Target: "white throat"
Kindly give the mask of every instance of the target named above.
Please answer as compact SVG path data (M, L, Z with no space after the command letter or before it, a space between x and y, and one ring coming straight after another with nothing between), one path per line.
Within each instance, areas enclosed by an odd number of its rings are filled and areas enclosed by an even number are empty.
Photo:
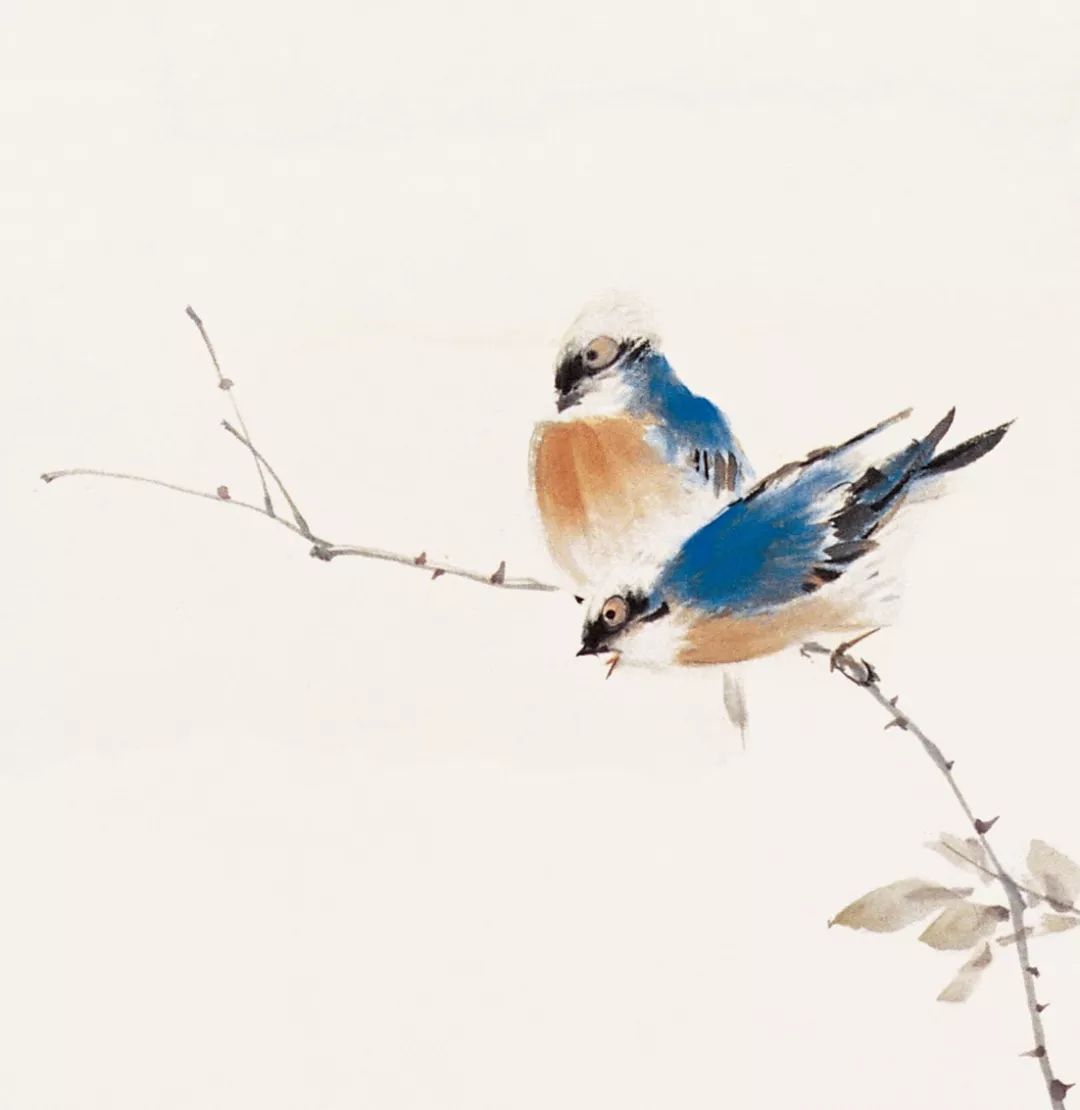
M626 412L632 398L632 390L619 374L613 374L599 378L593 382L578 402L557 415L556 419L564 422L605 416L620 415Z

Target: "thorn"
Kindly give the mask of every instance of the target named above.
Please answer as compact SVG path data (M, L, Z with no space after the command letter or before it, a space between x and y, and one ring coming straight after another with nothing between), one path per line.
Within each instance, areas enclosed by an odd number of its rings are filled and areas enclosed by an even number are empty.
M56 477L55 473L48 472L40 475L41 480L47 484L52 482Z
M489 577L489 582L494 585L502 585L505 580L506 572L506 560L500 562L499 566L495 572Z
M1033 978L1038 978L1040 974L1039 969L1033 966L1029 966L1025 969Z
M899 699L899 695L897 695L890 699L889 698L889 703L892 707L896 708L898 704Z
M228 487L225 485L219 485L216 490L217 496L222 500L226 501L231 500L231 496Z
M417 556L415 557L413 561L415 565L420 566L424 566L427 562L427 556L426 552L422 552Z
M328 551L326 547L320 544L316 544L311 549L309 553L311 557L315 558L328 563L332 561L333 556Z
M976 819L974 825L975 831L982 836L990 830L1000 818L996 816L990 820Z
M1046 1055L1046 1048L1042 1045L1037 1045L1034 1049L1018 1054L1022 1057L1040 1058Z
M235 384L230 378L222 377L219 381L218 385L221 390L226 391L231 390Z
M907 721L899 717L896 717L887 723L884 727L885 730L895 727L901 728L906 731L908 727Z
M437 567L432 574L432 580L438 579L440 577L445 574L445 571Z
M1036 1003L1035 1008L1036 1012L1041 1014L1051 1003Z
M955 760L947 760L944 765L947 772L951 772L955 764Z
M1075 1084L1067 1084L1055 1078L1050 1082L1050 1093L1052 1098L1058 1101L1063 1101L1069 1091Z

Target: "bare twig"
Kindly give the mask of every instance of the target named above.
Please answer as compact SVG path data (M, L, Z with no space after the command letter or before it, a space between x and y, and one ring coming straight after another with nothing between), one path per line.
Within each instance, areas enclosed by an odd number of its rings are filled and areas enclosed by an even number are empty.
M1045 1031L1035 986L1038 969L1032 965L1024 916L1026 908L1019 885L1006 870L987 839L987 833L997 818L986 820L977 817L953 775L953 761L947 760L940 749L898 705L898 698L888 698L881 689L879 676L872 664L847 654L849 643L832 652L814 643L803 648L804 655L825 654L830 655L830 669L836 669L855 685L863 689L890 714L896 727L913 735L944 777L980 843L992 868L989 872L1001 885L1007 896L1010 918L1016 937L1016 948L1034 1042L1033 1056L1038 1059L1050 1102L1054 1110L1064 1110L1064 1099L1069 1087L1055 1077L1046 1044Z
M297 526L303 536L309 538L314 538L306 521L284 484L274 469L261 453L257 450L247 437L231 425L227 420L222 420L222 426L250 450L257 464L261 464L271 476L289 506Z
M263 492L265 510L268 516L276 516L263 469L264 462L251 444L251 439L235 395L233 381L223 374L215 349L204 323L192 306L188 305L185 312L196 326L203 340L217 375L219 388L227 393L238 424L243 434L242 440L251 451Z
M91 468L72 468L46 472L40 476L47 484L64 477L86 476L142 483L258 513L312 543L311 555L326 563L344 555L384 561L423 570L433 579L448 575L507 590L557 592L562 588L530 577L508 576L504 560L491 572L477 571L429 558L426 552L413 556L368 546L336 544L315 534L275 469L253 443L234 396L232 381L224 376L204 323L189 305L185 311L200 332L218 377L220 387L228 393L240 430L227 421L222 422L224 428L251 453L262 483L264 497L263 506L233 498L226 487L222 486L215 492L203 491L171 482L139 475ZM275 513L264 471L278 487L293 516L293 523Z
M561 587L529 577L514 577L499 573L499 569L487 573L473 570L443 561L429 558L425 553L413 556L372 547L356 545L338 545L315 534L304 525L304 529L256 504L146 476L88 468L72 468L43 473L40 478L47 483L66 477L87 476L143 483L186 495L210 500L222 505L239 508L258 513L312 543L310 554L321 561L329 562L338 557L351 556L390 562L427 572L433 578L448 575L507 590L561 592Z

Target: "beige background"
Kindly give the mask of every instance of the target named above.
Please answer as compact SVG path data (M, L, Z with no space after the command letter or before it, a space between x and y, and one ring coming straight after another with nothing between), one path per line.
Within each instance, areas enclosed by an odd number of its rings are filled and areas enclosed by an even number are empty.
M578 610L558 597L501 593L368 562L313 563L300 540L253 516L145 489L81 479L46 488L35 477L46 468L96 464L253 495L251 468L215 423L227 411L183 306L190 300L206 317L258 441L289 481L315 527L331 536L550 575L526 493L525 452L532 421L549 410L553 343L585 297L616 284L652 301L679 372L726 407L761 470L913 403L921 427L957 402L962 434L1018 416L1007 442L917 522L904 623L871 645L888 686L940 741L1011 863L1035 834L1080 857L1075 694L1078 165L1076 65L1080 20L1075 3L446 4L67 3L18 5L1 42L5 569L0 760L0 1104L13 1110L357 1108L1010 1108L1042 1105L1017 974L1006 953L966 1008L932 1001L962 957L931 952L908 935L875 937L824 928L828 916L868 888L902 876L958 877L919 844L942 828L961 831L954 804L926 759L858 692L793 655L748 668L754 728L745 755L722 716L717 675L615 674L575 657ZM1080 1080L1080 935L1038 948L1051 1042L1064 1079Z

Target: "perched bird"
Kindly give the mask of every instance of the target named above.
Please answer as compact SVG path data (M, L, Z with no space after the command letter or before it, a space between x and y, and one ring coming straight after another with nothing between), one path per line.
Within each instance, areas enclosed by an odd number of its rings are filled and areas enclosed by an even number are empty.
M556 416L536 426L530 451L531 479L551 556L582 596L593 596L648 574L669 558L686 538L746 488L753 476L748 462L723 413L707 399L692 392L677 378L643 309L624 295L612 294L586 306L565 335L555 371ZM733 674L725 672L724 699L730 719L744 731L748 716L741 685Z
M562 345L555 374L556 416L538 425L531 440L531 478L548 546L554 559L579 592L586 595L660 564L694 531L745 488L751 473L747 460L722 412L706 398L695 395L680 381L660 348L659 341L638 305L614 295L589 305L571 326Z
M578 655L615 653L615 659L653 666L727 664L773 653L820 633L847 633L885 623L897 593L889 575L889 555L895 554L896 514L910 502L933 494L942 476L976 461L999 444L1009 425L994 428L938 454L936 450L953 422L953 409L927 435L869 466L863 457L879 432L909 415L909 409L837 446L817 451L770 474L699 529L653 574L624 581L620 589L590 599Z

